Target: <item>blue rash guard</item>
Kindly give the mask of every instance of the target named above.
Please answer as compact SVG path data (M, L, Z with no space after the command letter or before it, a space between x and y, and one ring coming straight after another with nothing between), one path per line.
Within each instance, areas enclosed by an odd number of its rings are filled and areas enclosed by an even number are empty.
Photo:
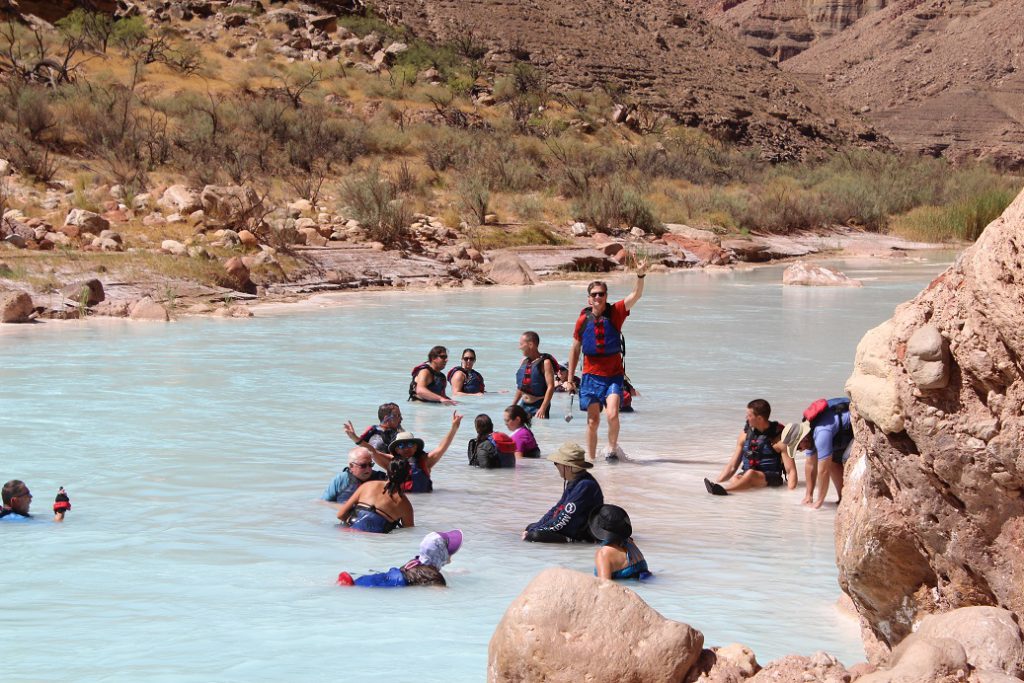
M588 472L583 471L573 481L567 482L560 500L538 521L526 527L527 540L542 540L535 535L547 532L564 536L568 540L593 541L588 526L589 519L592 513L604 504L602 491L599 484Z
M330 502L342 503L346 502L359 487L363 483L351 474L350 470L346 467L341 473L337 475L327 487L321 497L322 500ZM379 470L373 470L367 481L374 480L386 480L387 477L385 473Z

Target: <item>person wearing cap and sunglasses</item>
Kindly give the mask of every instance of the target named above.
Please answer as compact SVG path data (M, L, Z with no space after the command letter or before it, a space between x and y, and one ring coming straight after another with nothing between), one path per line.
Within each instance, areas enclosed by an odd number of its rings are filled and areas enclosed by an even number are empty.
M451 558L459 549L463 542L463 534L461 530L456 529L445 532L431 532L424 537L419 546L419 554L400 568L392 567L389 571L370 574L354 578L347 572L339 572L337 584L347 586L374 587L443 586L447 585L441 571L443 567L451 562Z
M579 408L587 412L587 458L592 462L595 458L602 409L608 422L607 434L608 444L604 458L612 463L624 456L618 442L620 429L619 414L625 385L624 347L621 334L622 327L631 310L642 296L648 264L646 260L639 263L636 270L637 278L632 292L622 300L609 306L607 284L602 281L593 281L587 286L588 306L582 310L575 324L567 371L569 379L573 377L582 352L583 358L583 375L579 388ZM570 379L565 384L567 390L573 390L574 381Z
M648 568L645 558L633 540L631 522L625 510L618 506L606 504L602 506L592 518L590 524L591 533L603 544L595 553L595 575L599 578L612 580L625 579L646 579L652 575Z
M0 508L0 520L11 521L30 519L35 519L29 512L33 497L27 485L22 480L10 480L4 484L0 493L0 499L2 499L2 508ZM65 490L62 486L56 496L53 508L54 516L53 522L63 522L66 514L71 508L70 500Z
M374 461L382 467L387 467L396 458L402 458L409 462L411 469L410 479L403 485L403 490L409 493L423 493L432 491L431 470L439 461L451 445L462 421L463 415L453 411L451 426L448 432L440 444L430 452L425 452L423 440L415 437L411 432L400 432L389 447L389 453L380 452L357 435L351 422L346 422L344 426L346 434L357 445L367 447Z
M388 477L384 472L375 469L370 450L363 447L357 447L349 451L348 458L348 466L332 480L321 496L321 500L331 503L345 503L360 486L367 481L376 480L383 480Z
M591 515L603 505L603 495L600 485L588 471L593 465L585 459L583 448L574 443L565 443L547 458L554 463L564 482L563 493L560 499L540 520L527 526L521 535L524 541L550 543L595 542L588 523Z

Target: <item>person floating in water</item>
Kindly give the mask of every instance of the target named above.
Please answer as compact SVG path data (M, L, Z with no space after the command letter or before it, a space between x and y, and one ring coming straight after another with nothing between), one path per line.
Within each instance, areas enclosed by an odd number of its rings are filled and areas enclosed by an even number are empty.
M608 423L605 460L613 462L624 456L619 444L620 421L619 416L625 383L624 344L621 332L624 323L631 310L642 296L648 263L644 260L636 269L637 279L631 293L613 305L608 305L608 287L604 281L593 281L587 286L588 306L582 310L575 324L567 371L567 377L573 377L581 354L583 355L583 376L579 388L579 408L587 411L587 458L591 461L595 460L602 408ZM566 385L570 391L573 385Z
M705 478L704 483L707 491L713 495L725 495L729 493L750 489L781 486L788 480L788 487L793 490L797 485L797 474L795 466L782 439L783 425L770 419L771 406L765 399L756 399L747 404L745 425L738 438L735 451L715 482Z
M583 448L574 443L565 443L547 458L554 463L560 475L565 481L563 493L560 499L540 520L527 526L521 535L524 541L549 543L590 542L595 541L588 524L590 516L603 504L603 495L600 485L587 470L594 466L585 459Z
M590 524L591 534L603 543L595 555L595 575L603 579L645 579L652 575L648 568L645 558L631 537L632 529L630 518L623 508L607 504L602 506L592 518Z
M343 505L339 506L337 516L348 528L374 533L387 533L401 526L406 528L414 526L413 508L402 487L410 476L410 465L405 459L395 459L389 464L387 481L369 481L361 485L356 491Z
M337 581L338 585L370 587L447 586L440 569L451 562L451 558L459 549L463 542L463 534L460 529L444 532L432 532L426 535L420 543L419 554L400 568L393 567L386 572L369 574L353 578L347 571L339 573Z
M447 364L448 356L447 349L443 346L435 346L428 353L428 360L418 365L411 371L412 379L409 386L409 400L450 405L456 405L455 401L448 397L446 393L447 379L442 371Z
M0 519L7 521L34 519L29 511L33 497L27 485L22 480L11 480L5 483L0 494L2 501L2 508L0 508ZM63 522L66 514L71 508L70 500L65 490L62 486L56 496L53 508L54 516L53 522Z

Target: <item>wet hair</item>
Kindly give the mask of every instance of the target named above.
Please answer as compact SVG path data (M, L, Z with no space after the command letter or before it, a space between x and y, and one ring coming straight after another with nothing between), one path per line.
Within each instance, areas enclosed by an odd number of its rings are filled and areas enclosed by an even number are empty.
M399 407L396 403L390 402L392 403L385 403L380 405L377 412L378 418L378 422L382 422L395 411L399 409Z
M431 349L428 354L428 360L432 361L433 360L443 355L447 356L447 348L439 345L432 348Z
M520 419L523 425L529 428L532 423L531 417L523 407L517 404L512 405L507 407L505 411L511 417Z
M20 480L10 480L3 485L1 496L3 505L10 506L11 502L14 497L23 496L28 489L28 488L24 482Z
M478 437L482 437L493 433L494 427L492 419L486 414L479 414L475 419L474 424Z
M761 399L755 399L747 404L747 408L751 410L756 415L765 419L769 419L771 412L771 407L767 400Z
M474 360L477 356L477 354L475 350L471 348L466 348L461 352L460 357L460 363L461 361L461 357L464 357L467 352L472 353Z
M521 335L524 337L530 342L534 344L539 345L540 341L539 335L534 331L526 331Z
M384 492L389 495L401 492L401 488L404 483L409 480L411 473L411 466L407 460L396 456L389 465L388 470L388 478L384 488Z
M606 293L608 291L608 287L605 281L596 280L591 282L587 286L587 293L589 297L592 289L596 286L601 286Z

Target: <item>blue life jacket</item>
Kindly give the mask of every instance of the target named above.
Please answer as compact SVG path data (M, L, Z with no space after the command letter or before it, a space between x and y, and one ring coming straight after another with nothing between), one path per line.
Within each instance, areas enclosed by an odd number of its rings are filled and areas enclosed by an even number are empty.
M771 421L767 430L763 432L754 429L747 423L744 427L746 438L742 447L743 471L752 469L766 473L776 473L785 474L781 456L773 447L772 442L781 432L781 425L775 421Z
M557 375L559 365L556 359L548 353L543 353L532 362L525 357L516 373L517 388L527 394L538 397L543 397L547 390L547 383L543 366L544 361L549 359L552 363L553 373Z
M434 370L430 364L426 362L415 366L411 372L412 378L409 388L409 400L423 400L416 395L416 378L420 372L424 369L430 370L432 377L426 388L437 395L446 397L445 390L447 382L444 373Z
M850 399L846 397L828 399L826 408L819 413L811 422L812 432L815 427L835 423L836 428L832 443L832 452L842 454L853 440L854 436L849 414L850 408Z
M582 309L581 314L587 316L582 332L582 348L584 355L593 357L598 356L612 356L625 353L624 340L620 330L615 327L607 316L595 317L590 307Z
M481 374L473 369L467 369L460 366L456 366L449 371L447 375L448 382L451 383L453 375L457 372L461 372L466 374L466 378L462 388L462 392L475 394L485 392L484 380Z
M401 525L400 521L392 521L387 518L372 506L358 504L353 512L353 516L348 523L349 528L362 531L374 533L388 533Z
M426 455L422 450L414 456L408 459L410 466L410 478L402 486L403 491L410 493L419 493L432 492L432 481L430 477L429 470L426 465Z

